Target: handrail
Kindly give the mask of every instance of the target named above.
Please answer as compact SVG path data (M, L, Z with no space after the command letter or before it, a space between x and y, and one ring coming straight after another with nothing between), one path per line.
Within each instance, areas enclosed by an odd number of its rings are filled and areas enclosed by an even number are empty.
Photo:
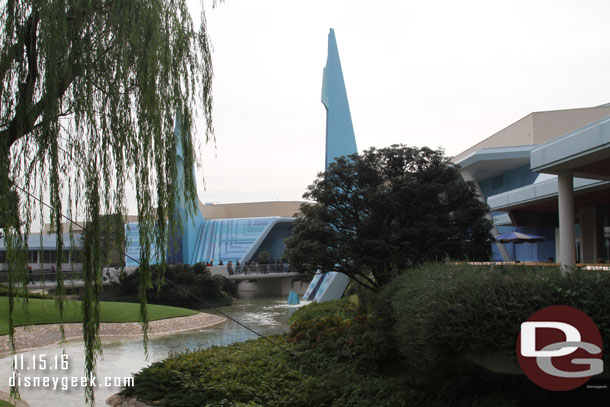
M280 273L293 273L297 271L293 266L287 263L281 263L279 264L256 264L233 266L233 273L228 275L248 275L257 274Z
M57 281L57 273L50 271L48 272L33 272L28 274L29 282L46 282ZM64 281L67 280L83 280L83 273L80 271L62 271ZM3 270L0 274L0 282L4 283L8 281L9 272Z

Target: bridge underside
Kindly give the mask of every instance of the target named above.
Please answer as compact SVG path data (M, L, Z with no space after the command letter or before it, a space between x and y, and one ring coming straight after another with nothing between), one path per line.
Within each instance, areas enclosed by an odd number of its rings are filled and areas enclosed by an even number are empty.
M304 294L309 284L309 281L305 281L301 278L295 278L295 276L287 275L292 273L287 273L280 277L273 277L275 278L253 276L249 279L245 279L239 280L238 291L241 295L250 293L254 294L275 295L287 296L291 290L295 292L300 296ZM299 273L293 273L300 277Z

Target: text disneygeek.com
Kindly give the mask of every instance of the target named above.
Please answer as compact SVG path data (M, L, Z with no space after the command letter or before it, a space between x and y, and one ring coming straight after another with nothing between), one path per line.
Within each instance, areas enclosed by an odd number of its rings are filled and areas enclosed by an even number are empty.
M64 354L58 355L35 354L25 357L22 355L14 355L13 364L13 371L8 379L8 383L10 387L26 388L44 388L55 390L67 391L79 387L130 387L134 385L134 379L132 376L122 377L98 377L92 374L85 376L72 376L68 375L70 368L68 355ZM50 375L49 372L57 372L61 375Z

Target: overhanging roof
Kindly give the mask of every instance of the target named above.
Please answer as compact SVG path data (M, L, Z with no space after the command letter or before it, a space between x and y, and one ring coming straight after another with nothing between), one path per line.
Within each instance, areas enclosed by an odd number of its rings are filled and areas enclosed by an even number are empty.
M535 211L536 210L545 212L550 211L556 211L556 204L558 192L557 178L533 184L488 197L487 202L492 211L529 210ZM578 201L579 197L582 204L610 202L610 182L606 181L578 178L574 178L574 182L575 200Z
M531 153L531 166L533 171L555 174L568 170L573 172L573 176L603 180L610 180L610 116L608 116L534 148Z
M28 249L33 250L41 249L48 250L56 250L57 246L57 235L54 233L36 233L28 235ZM72 248L79 249L83 246L81 231L77 231L73 233L74 246L72 247L71 241L69 233L62 233L63 249L68 250ZM6 249L6 243L4 238L0 238L0 249Z
M536 146L530 145L521 146L503 147L481 149L459 160L454 162L462 168L469 171L476 180L481 181L488 179L512 169L530 164L530 152Z

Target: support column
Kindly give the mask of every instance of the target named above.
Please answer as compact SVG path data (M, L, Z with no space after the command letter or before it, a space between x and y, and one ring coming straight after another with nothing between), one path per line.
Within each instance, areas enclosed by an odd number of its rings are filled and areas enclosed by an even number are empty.
M560 235L559 228L554 228L555 244L555 262L559 263L560 244Z
M580 230L580 238L582 262L585 263L595 263L597 258L597 233L596 210L596 206L582 206L579 208Z
M574 202L573 179L572 171L563 171L558 174L558 202L559 216L560 244L559 261L562 266L575 266L575 249L574 226L575 221L574 216Z

